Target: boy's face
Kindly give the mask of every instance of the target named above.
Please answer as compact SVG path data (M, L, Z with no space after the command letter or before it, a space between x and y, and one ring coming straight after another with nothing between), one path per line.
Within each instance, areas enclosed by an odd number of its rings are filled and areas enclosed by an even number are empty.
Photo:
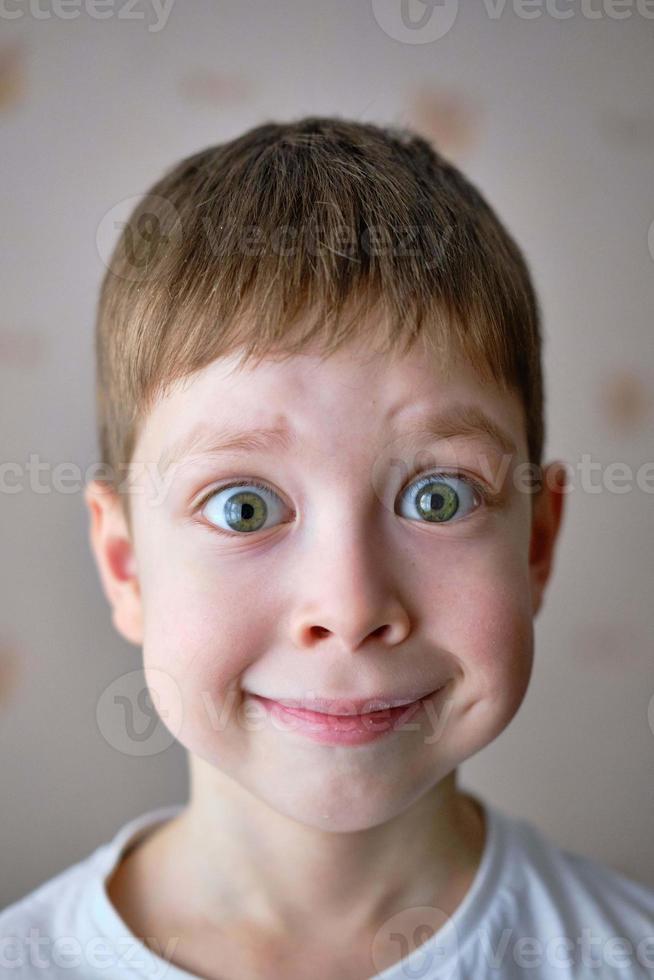
M306 354L237 371L237 358L218 359L157 402L147 420L134 452L133 536L130 541L115 498L89 487L87 499L94 515L92 539L117 626L128 639L143 646L145 676L159 714L190 753L231 778L278 811L310 825L341 830L363 829L391 819L497 736L510 723L526 692L532 667L534 618L549 574L563 497L546 486L537 498L514 475L528 459L522 407L517 397L480 383L469 367L460 362L447 381L432 360L417 346L409 355L392 358L351 348L326 359ZM262 707L255 694L272 700L406 698L439 690L400 728L363 744L335 744L317 739L293 726L293 719ZM415 427L417 419L454 411L456 421L464 404L486 414L516 445L511 456L485 436L436 437ZM286 426L296 433L293 447L264 438L262 447L211 454L205 447L230 432ZM200 426L206 429L202 445L172 461L162 489L152 481L152 470ZM495 505L482 502L469 479L499 496ZM247 487L223 487L238 480Z

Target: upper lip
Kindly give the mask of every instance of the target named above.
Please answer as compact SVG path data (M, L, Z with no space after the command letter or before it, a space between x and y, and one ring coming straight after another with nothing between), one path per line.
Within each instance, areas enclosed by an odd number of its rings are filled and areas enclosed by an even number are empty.
M271 699L285 707L305 709L320 713L344 716L359 714L372 711L412 704L426 697L440 688L435 688L423 693L411 694L404 697L390 696L373 696L366 698L350 698L328 699L316 697L296 699L290 698L279 698Z

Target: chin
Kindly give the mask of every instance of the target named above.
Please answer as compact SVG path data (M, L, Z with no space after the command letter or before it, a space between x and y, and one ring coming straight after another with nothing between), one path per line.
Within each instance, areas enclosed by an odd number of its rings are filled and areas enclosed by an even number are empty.
M399 779L396 773L385 780L377 767L369 777L350 763L344 753L340 758L332 757L331 772L316 766L301 779L297 779L287 789L280 785L255 785L247 788L274 810L297 822L316 829L344 833L352 833L381 825L398 816L425 794L432 791L451 772L451 767L439 774L437 763L424 760L404 765L403 778Z
M358 811L344 808L341 806L325 807L324 801L316 801L315 807L308 805L300 808L286 807L277 802L269 800L267 802L283 815L299 824L318 830L336 833L354 833L382 825L398 815L405 808L398 805L397 800L388 800L386 807L362 808Z

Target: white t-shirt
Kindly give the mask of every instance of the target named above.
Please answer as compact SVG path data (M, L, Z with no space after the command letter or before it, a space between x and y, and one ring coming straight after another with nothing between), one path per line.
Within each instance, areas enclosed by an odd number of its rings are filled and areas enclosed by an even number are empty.
M485 802L487 836L481 861L469 892L449 920L408 944L401 932L388 931L403 959L383 971L383 959L373 980L514 980L521 977L536 980L629 980L654 977L654 889L636 882L602 864L559 848L527 821L510 816ZM12 980L63 978L77 980L125 978L129 980L198 980L195 975L169 964L176 943L155 953L131 933L109 900L104 885L125 850L161 822L179 814L182 804L152 810L126 823L111 840L0 912L0 977Z

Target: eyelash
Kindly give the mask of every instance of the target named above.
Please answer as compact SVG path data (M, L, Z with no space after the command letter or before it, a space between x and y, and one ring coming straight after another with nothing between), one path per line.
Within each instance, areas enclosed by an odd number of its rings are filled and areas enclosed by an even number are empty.
M502 494L491 489L468 475L457 470L441 470L431 471L421 474L420 469L416 469L408 478L401 492L405 492L408 487L422 479L426 480L430 477L455 477L469 484L481 499L484 507L491 510L499 506L502 499ZM243 479L214 487L203 496L194 508L194 511L200 511L211 497L224 490L246 486L255 487L260 490L274 492L270 486L256 479ZM214 524L210 525L217 533L227 537L238 537L242 535L226 531Z
M213 488L204 495L194 509L201 509L208 500L216 494L224 490L244 486L254 487L267 492L274 492L271 487L255 479L245 479L240 481L230 482Z
M427 480L432 477L454 477L465 482L474 489L482 500L485 506L491 508L498 505L501 499L501 494L492 490L477 480L460 471L454 470L442 470L430 471L422 475L418 469L409 478L404 488L403 486L403 492L413 483L418 483L422 479Z

